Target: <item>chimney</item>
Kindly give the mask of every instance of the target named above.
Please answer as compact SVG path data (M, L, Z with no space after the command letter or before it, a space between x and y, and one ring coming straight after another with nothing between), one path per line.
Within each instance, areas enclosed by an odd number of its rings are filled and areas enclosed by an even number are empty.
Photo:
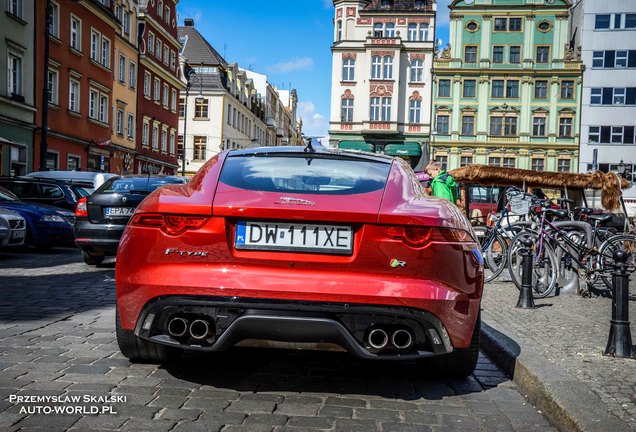
M185 18L184 21L184 26L189 27L194 27L194 19L190 18Z

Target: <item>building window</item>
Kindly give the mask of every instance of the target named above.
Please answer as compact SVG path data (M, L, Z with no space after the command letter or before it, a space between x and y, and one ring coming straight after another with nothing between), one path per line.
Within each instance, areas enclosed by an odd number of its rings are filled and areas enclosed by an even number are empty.
M439 80L438 91L438 97L450 97L451 95L451 80L447 79L441 79Z
M58 79L59 75L56 70L49 70L48 73L47 85L48 95L48 102L51 104L58 105Z
M605 51L594 51L593 54L593 62L592 67L595 68L602 68L604 67L604 63Z
M600 141L600 130L601 128L597 126L595 127L590 125L589 129L588 138L588 142L591 143L599 143Z
M546 136L546 117L540 116L536 116L534 117L533 118L533 130L532 135L538 137L542 137Z
M391 56L384 56L383 59L383 79L392 79L393 61L393 57Z
M474 98L476 95L476 80L472 79L465 79L463 83L463 97L468 98Z
M195 101L195 118L198 119L207 119L208 117L208 99L206 98L196 98Z
M610 27L610 19L611 15L607 14L597 14L595 17L595 29L609 29Z
M338 20L336 26L336 41L341 41L342 39L342 21L340 20Z
M473 157L471 156L461 156L460 159L460 167L468 166L473 164Z
M477 46L465 46L464 58L464 62L467 63L476 63L477 61Z
M351 58L347 58L343 60L342 73L342 80L345 81L354 81L355 77L355 60Z
M15 53L9 52L8 55L8 77L7 82L9 95L22 95L22 58Z
M67 158L67 170L71 171L75 171L79 169L81 167L80 164L80 158L76 156L68 155Z
M501 136L512 137L517 136L517 117L508 117L492 116L490 119L490 136Z
M129 64L129 87L131 88L135 88L136 86L136 65L132 60Z
M614 88L613 91L613 95L612 104L615 105L624 105L625 103L625 97L626 89L624 88Z
M545 161L543 158L532 158L531 163L531 167L532 171L544 171L545 169L544 165Z
M560 172L570 172L571 166L571 160L569 159L558 159L557 164L557 171Z
M395 36L395 24L393 23L386 23L385 26L385 37L388 38L394 38Z
M508 26L508 30L512 32L520 32L522 29L522 18L509 18Z
M168 24L170 23L170 18L171 12L170 14L170 9L167 5L165 8L164 17L164 22Z
M78 51L81 51L81 20L71 15L70 24L70 46Z
M161 95L160 80L157 78L155 78L154 81L154 100L159 103Z
M418 83L423 81L423 71L424 67L423 64L423 60L417 59L416 60L412 60L410 66L410 81L413 82L418 82Z
M149 72L145 72L144 75L144 96L145 96L149 98L151 95L151 76Z
M59 6L55 2L51 2L50 4L49 17L50 21L49 34L54 37L59 39Z
M618 50L616 51L615 52L615 58L614 67L617 68L626 68L628 64L628 51L624 50Z
M593 88L591 89L591 93L590 104L593 105L600 105L602 102L602 88Z
M170 66L172 70L175 70L176 66L176 56L175 52L171 50L170 53Z
M124 134L124 111L121 109L117 109L116 116L116 131L118 135L123 136Z
M169 63L169 59L170 49L168 45L166 44L165 46L164 44L163 59L164 64L168 65Z
M428 24L422 23L418 24L414 23L410 23L407 28L407 37L408 41L426 41L428 38L429 28Z
M561 98L564 99L574 99L574 81L570 80L563 80L565 81L561 81Z
M122 24L123 26L123 31L125 35L129 35L130 33L131 19L131 13L127 11L124 11L123 14Z
M519 96L519 80L507 80L506 83L506 98L518 98Z
M171 154L175 154L175 132L171 130L170 133L169 152Z
M465 25L466 30L472 33L476 32L479 28L479 24L476 21L472 20Z
M205 161L206 147L207 137L203 136L194 136L194 152L193 161Z
M427 41L428 39L429 28L428 24L422 23L420 23L418 27L418 39L421 41Z
M161 60L162 56L163 49L163 45L162 41L158 38L156 38L155 47L155 56L159 59L157 60Z
M383 97L381 101L381 120L386 122L391 120L391 108L392 98L390 97Z
M88 114L89 118L96 120L98 118L97 107L99 95L99 92L95 90L91 89L90 91L89 89L89 101Z
M493 53L492 62L495 63L503 63L504 61L504 46L493 46Z
M163 18L164 8L163 1L161 0L159 0L157 6L157 15L161 21Z
M169 85L166 83L164 83L163 86L163 94L162 103L164 107L168 107L169 105Z
M550 47L548 46L537 46L536 49L536 63L549 63L549 55Z
M547 80L537 80L535 82L534 97L537 99L545 99L547 98L548 82Z
M588 142L593 143L616 144L632 144L636 143L635 134L636 127L632 126L589 126Z
M461 134L464 135L471 136L475 135L475 116L473 115L463 115L462 118Z
M159 148L159 130L157 125L153 125L153 129L152 134L153 132L152 141L152 147L154 150L158 150Z
M101 42L100 38L100 34L94 30L91 30L90 49L90 58L95 61L98 62L100 61L99 49L100 49Z
M176 111L177 105L177 93L176 89L172 89L171 92L171 101L170 108L172 111Z
M102 36L102 42L101 63L105 68L110 68L110 60L111 56L110 45L110 40Z
M119 80L121 83L125 83L126 77L126 60L125 56L121 55L120 54L119 61Z
M497 166L497 167L501 166L501 157L489 157L488 160L488 165L491 166Z
M505 80L492 80L491 89L491 97L494 98L504 98L505 96Z
M185 98L181 98L180 97L179 102L178 116L181 118L185 117ZM228 107L228 126L230 123L230 114L229 116L230 111L229 104Z
M70 78L69 85L69 110L72 112L78 113L80 108L80 85L79 81Z
M439 114L437 115L436 130L439 135L449 135L449 119L450 119L449 115L445 114L441 115Z
M417 29L418 25L413 23L412 23L408 25L407 30L407 37L408 41L416 41L417 39L418 34Z
M509 31L514 32L518 32L522 31L522 18L509 18L499 17L494 19L494 31L498 32Z
M106 95L100 94L99 101L99 121L106 124L108 123L109 105L108 96Z
M507 31L507 19L505 18L495 18L494 21L494 31Z
M353 122L353 108L354 100L350 98L343 98L341 101L341 122Z
M572 127L573 119L570 117L562 117L560 118L559 119L559 137L572 137Z
M516 159L513 157L505 157L503 158L502 167L509 168L515 168L516 166Z
M149 125L147 121L144 121L142 127L142 145L147 147L148 145L148 141Z
M133 139L134 135L134 114L130 113L129 112L127 119L127 135L128 139Z
M22 6L23 1L21 0L8 0L8 7L7 12L19 18L22 18Z
M371 78L374 79L381 79L382 59L380 56L373 56L372 59L372 69Z
M150 32L148 34L148 52L154 55L155 49L155 40L154 33Z
M373 29L373 33L374 37L379 37L379 38L383 37L383 25L380 23L375 23Z
M419 124L421 121L421 100L414 100L414 99L409 101L409 122L413 124Z
M380 98L378 97L371 97L370 100L370 121L380 121Z
M183 135L179 135L177 138L177 157L180 161L183 157Z
M440 168L443 170L447 170L448 168L448 156L444 155L436 155L435 160L436 160L441 163L442 167Z
M517 64L521 62L520 54L521 48L520 46L510 46L509 49L509 63L513 63Z
M165 151L166 153L168 148L167 145L167 131L166 129L162 129L161 138L161 151L165 153Z

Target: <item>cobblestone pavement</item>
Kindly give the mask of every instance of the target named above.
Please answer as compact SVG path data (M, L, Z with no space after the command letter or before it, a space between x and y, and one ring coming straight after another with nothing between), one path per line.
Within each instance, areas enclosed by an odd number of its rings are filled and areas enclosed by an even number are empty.
M584 383L596 393L606 406L608 412L614 414L628 424L631 430L636 430L636 360L608 357L603 355L609 336L612 302L610 298L599 297L583 298L574 294L535 300L536 310L522 310L515 308L519 291L510 283L492 283L486 285L482 305L483 312L499 326L506 330L505 334L512 339L526 343L545 356L545 360L557 366L557 368ZM636 336L636 326L634 316L636 312L636 302L630 300L631 324L631 333Z
M341 353L274 350L241 348L217 356L187 356L175 365L130 364L118 351L114 334L114 264L112 260L97 268L84 265L77 250L63 249L42 253L27 251L0 254L0 431L29 430L213 431L355 431L410 432L471 430L490 431L554 431L546 419L519 394L515 385L485 357L481 356L476 374L465 380L446 381L416 378L412 364L363 362ZM47 402L17 401L18 396L69 396L68 400ZM42 413L49 409L73 410L80 405L84 411L61 414ZM113 410L117 414L88 415L94 410ZM85 400L87 396L115 398L111 401ZM81 397L80 402L73 402L71 397Z

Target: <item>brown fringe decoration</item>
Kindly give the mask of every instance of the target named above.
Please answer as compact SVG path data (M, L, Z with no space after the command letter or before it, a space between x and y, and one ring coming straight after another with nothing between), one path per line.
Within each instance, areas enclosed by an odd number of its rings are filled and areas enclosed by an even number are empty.
M453 178L458 182L488 186L488 185L523 186L524 182L527 187L541 187L562 188L565 184L568 188L577 189L602 189L601 201L604 208L609 211L621 210L620 202L621 190L631 187L631 183L621 177L619 186L619 176L613 173L604 173L600 171L587 174L577 174L558 172L542 172L513 168L506 168L483 165L471 165L456 169L450 172Z

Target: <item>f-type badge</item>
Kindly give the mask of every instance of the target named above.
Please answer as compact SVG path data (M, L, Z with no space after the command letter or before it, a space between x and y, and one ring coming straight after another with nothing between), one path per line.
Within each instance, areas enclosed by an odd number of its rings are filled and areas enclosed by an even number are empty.
M165 255L176 254L180 255L182 257L207 257L209 252L205 251L190 251L182 250L174 248L167 248L165 251Z
M281 197L280 196L279 201L274 202L274 204L279 204L298 205L315 205L315 202L307 200L297 198L289 197Z
M390 264L391 267L394 268L400 267L404 267L406 266L406 262L395 259L391 259Z

